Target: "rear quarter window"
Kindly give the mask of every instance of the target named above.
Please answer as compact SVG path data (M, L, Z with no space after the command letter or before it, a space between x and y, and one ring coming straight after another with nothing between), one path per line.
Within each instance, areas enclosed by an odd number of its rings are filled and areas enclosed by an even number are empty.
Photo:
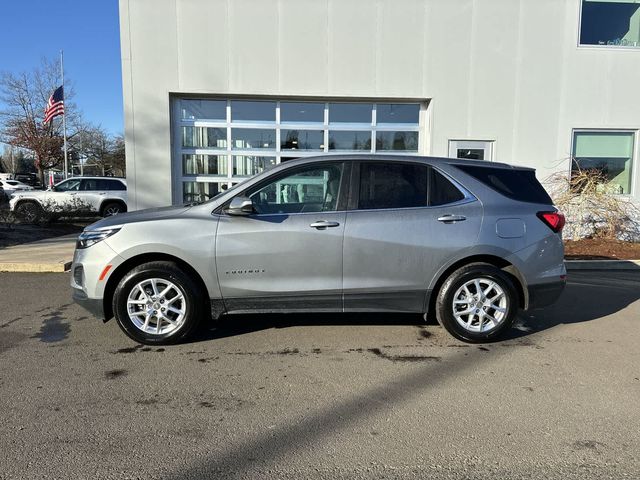
M553 204L553 201L537 179L533 170L487 167L471 165L455 165L456 167L492 189L511 199L522 202L546 204Z

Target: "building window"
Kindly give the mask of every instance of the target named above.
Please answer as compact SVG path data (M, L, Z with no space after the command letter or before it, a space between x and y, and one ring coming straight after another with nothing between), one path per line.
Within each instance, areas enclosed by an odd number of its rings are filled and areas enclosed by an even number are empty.
M640 4L634 0L582 0L582 6L580 36L580 45L592 45L626 47L640 47Z
M493 161L494 141L461 140L449 140L449 158L456 158L474 160L484 160Z
M330 152L385 152L397 154L415 154L419 152L421 103L337 101L328 102L312 100L217 99L174 98L173 109L175 201L202 201L212 197L222 189L287 160Z
M635 136L635 132L621 131L575 131L573 141L572 172L583 170L599 170L607 180L608 192L619 194L630 194L631 190Z

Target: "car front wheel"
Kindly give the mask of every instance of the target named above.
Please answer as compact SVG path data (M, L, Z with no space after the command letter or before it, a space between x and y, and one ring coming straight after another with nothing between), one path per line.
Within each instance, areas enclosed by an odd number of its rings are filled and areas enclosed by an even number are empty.
M23 201L18 204L15 210L15 213L18 218L26 223L38 223L44 216L44 212L41 206L37 202L33 201Z
M113 296L113 310L119 326L131 339L144 344L157 345L176 343L188 337L197 327L203 314L202 294L198 285L173 262L160 261L146 263L131 270L119 283Z
M439 322L450 334L463 341L474 343L482 343L492 341L511 328L518 310L518 295L510 276L498 268L489 264L478 263L465 266L455 271L447 278L439 292L436 303L436 315Z

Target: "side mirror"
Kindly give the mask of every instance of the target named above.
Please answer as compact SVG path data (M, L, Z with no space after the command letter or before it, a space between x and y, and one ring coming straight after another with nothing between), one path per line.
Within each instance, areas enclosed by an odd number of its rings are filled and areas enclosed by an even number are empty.
M226 212L226 213L230 215L241 216L246 216L254 213L253 203L251 199L247 197L238 196L232 199Z

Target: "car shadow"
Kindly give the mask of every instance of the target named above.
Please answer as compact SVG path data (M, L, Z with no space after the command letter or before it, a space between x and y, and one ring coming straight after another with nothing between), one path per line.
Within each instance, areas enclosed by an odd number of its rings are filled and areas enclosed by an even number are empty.
M572 324L600 320L622 310L640 298L640 271L636 270L606 271L598 270L583 270L579 271L570 271L567 278L567 285L558 302L546 308L521 313L514 327L502 340L517 338L546 330L562 324Z
M496 342L513 340L552 328L558 325L578 323L602 319L619 311L640 299L640 271L630 270L628 271L575 271L569 273L567 286L557 303L547 308L519 313L514 327ZM247 334L267 329L306 326L368 326L379 325L402 326L434 326L437 322L430 318L426 323L421 314L389 313L294 313L290 314L244 314L223 316L220 320L208 325L192 338L190 342L200 342Z

